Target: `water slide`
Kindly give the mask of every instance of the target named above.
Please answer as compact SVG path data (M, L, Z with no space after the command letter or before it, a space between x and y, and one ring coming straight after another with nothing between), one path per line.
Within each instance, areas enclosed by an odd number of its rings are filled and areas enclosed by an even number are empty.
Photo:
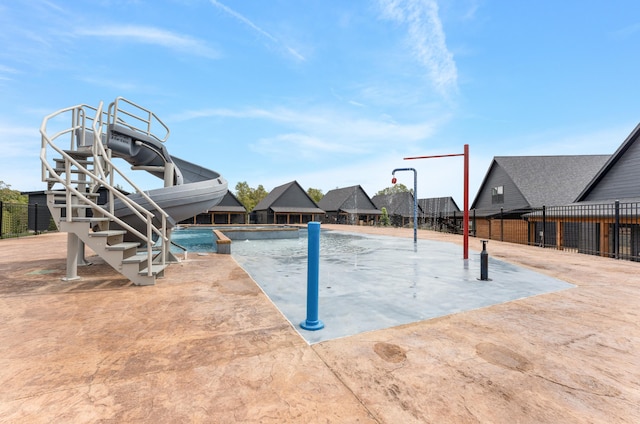
M169 215L168 228L174 227L176 223L207 211L219 203L227 192L227 181L217 172L169 154L165 145L155 137L130 126L117 123L110 123L107 128L106 145L112 152L112 157L120 158L128 162L133 170L142 170L164 180L165 186L145 192L157 205ZM116 199L114 205L114 215L143 233L145 225L124 203ZM154 212L154 206L140 194L132 194L127 197L147 210Z
M151 111L119 96L108 107L108 112L103 110L104 103L100 102L98 107L82 104L61 109L45 117L40 128L42 139L40 154L42 181L47 183L47 206L58 229L67 233L67 281L79 279L77 272L78 264L84 262L84 246L88 246L115 269L137 285L155 284L155 277L162 276L166 267L173 259L169 249L171 229L179 222L209 210L220 202L227 191L227 181L217 172L170 155L164 143L169 138L169 128ZM163 187L151 190L143 190L113 160L124 160L135 171L144 171L162 179ZM125 193L119 187L118 180L129 185L131 193ZM71 125L65 126L65 118L70 118Z

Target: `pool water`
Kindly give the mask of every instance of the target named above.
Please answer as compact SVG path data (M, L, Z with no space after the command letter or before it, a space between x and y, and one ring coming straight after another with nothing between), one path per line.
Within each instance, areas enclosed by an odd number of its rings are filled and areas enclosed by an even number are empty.
M484 307L530 296L571 288L571 284L489 257L489 281L479 281L480 271L479 252L470 252L470 259L465 263L462 258L462 248L456 244L424 240L414 243L412 239L358 234L322 230L320 240L319 285L319 317L326 327L318 331L308 331L301 329L299 324L306 319L307 256L308 241L305 230L301 230L299 239L232 241L232 256L258 284L307 342L313 343Z
M212 228L208 227L203 228L173 229L171 236L172 242L176 243L186 248L188 252L217 252L215 239ZM181 253L184 251L175 245L171 245L170 249L172 253Z

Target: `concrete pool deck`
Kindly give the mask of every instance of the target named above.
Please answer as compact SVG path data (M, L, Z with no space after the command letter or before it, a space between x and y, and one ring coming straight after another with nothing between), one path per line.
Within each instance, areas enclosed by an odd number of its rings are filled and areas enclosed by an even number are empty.
M49 234L29 238L0 240L0 422L117 422L406 423L441 422L470 423L589 423L640 422L640 264L492 241L488 247L491 256L576 285L572 288L433 319L308 345L243 269L229 255L190 255L187 261L171 266L155 286L136 288L100 260L87 254L94 265L78 270L83 280L64 283L66 234ZM413 229L325 226L331 228L411 238ZM462 237L419 231L419 237L462 244ZM480 240L470 239L471 249L481 250Z

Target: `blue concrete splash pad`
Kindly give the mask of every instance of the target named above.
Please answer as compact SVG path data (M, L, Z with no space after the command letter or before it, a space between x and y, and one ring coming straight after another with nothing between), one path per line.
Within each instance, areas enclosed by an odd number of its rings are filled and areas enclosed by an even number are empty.
M302 229L300 239L274 240L252 240L234 243L232 256L253 278L309 344L480 308L527 297L571 288L574 285L489 257L489 274L492 281L480 281L480 252L470 252L468 264L465 268L460 246L450 243L422 240L415 243L410 239L322 230L320 241L319 286L319 317L326 327L318 331L305 331L298 325L306 316L307 240L306 231Z

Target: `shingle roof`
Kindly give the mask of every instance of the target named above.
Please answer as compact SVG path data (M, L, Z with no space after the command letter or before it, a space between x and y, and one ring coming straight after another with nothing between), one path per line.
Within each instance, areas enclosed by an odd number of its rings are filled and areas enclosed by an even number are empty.
M246 208L244 206L231 191L227 191L227 192L219 204L208 210L214 212L246 212Z
M337 212L341 211L353 214L379 214L381 213L360 185L334 189L325 194L322 199L318 202L318 206L325 211Z
M297 183L295 180L291 182L287 183L280 186L276 187L268 193L268 195L264 198L254 207L253 211L261 210L265 210L269 208L288 188Z
M287 206L280 206L282 207L275 206L270 207L274 212L279 213L292 213L315 214L323 214L326 212L319 208L310 207L308 208L303 207Z
M499 165L509 176L518 188L530 207L540 207L544 205L562 205L572 203L601 168L610 156L606 155L570 155L562 156L496 156L481 186L481 191L494 164Z
M253 211L266 210L270 208L276 212L309 213L324 213L324 210L320 209L317 205L295 180L274 188L271 192L254 207ZM284 194L290 190L294 190L304 195L300 197L302 201L297 204L286 205L282 204L276 205L283 194Z
M412 193L408 192L403 192L401 193L397 193L374 196L372 200L378 209L385 207L389 215L397 215L405 217L413 217L414 199ZM418 215L422 213L419 204L418 206Z
M589 183L585 186L583 191L579 194L575 200L576 202L580 202L589 196L590 192L595 189L602 180L611 170L631 147L640 137L640 124L638 124L621 145L609 158L602 166ZM637 198L625 199L626 200L637 200Z
M430 198L418 199L418 204L421 208L422 212L425 216L437 216L441 215L446 217L451 215L455 212L457 213L462 211L457 205L452 197L439 197L435 198Z

